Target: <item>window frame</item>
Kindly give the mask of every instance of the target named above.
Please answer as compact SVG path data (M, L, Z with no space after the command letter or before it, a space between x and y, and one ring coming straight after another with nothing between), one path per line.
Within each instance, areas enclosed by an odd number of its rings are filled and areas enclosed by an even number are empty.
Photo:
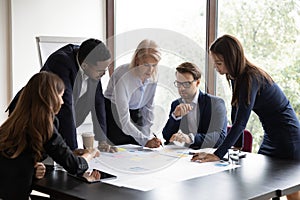
M209 51L208 50L211 43L216 39L217 33L217 19L218 9L217 11L218 0L207 0L206 15L206 47L205 51L207 52L205 60L206 65L206 69L205 83L207 84L205 87L207 93L214 95L216 94L216 73L213 67L208 55ZM115 33L115 0L106 0L106 35L107 45L111 52L112 56L112 61L111 66L109 70L109 76L113 73L115 66L115 61L114 63L115 55L115 43L114 39Z

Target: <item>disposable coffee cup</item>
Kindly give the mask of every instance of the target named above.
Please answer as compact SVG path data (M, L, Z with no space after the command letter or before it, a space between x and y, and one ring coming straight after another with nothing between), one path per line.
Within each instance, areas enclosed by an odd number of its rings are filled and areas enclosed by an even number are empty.
M88 133L83 133L82 136L83 145L84 149L91 150L93 149L94 145L94 134L90 132L86 132Z

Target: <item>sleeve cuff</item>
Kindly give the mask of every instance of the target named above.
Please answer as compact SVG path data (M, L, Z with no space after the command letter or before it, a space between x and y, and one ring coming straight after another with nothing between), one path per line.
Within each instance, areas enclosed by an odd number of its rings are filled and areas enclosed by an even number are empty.
M141 146L145 146L147 142L153 138L154 136L149 135L148 137L136 138L135 139Z
M192 145L195 141L195 137L193 133L190 133L188 134L192 142L191 143Z
M172 111L171 115L173 118L173 119L177 121L182 119L182 116L176 117Z

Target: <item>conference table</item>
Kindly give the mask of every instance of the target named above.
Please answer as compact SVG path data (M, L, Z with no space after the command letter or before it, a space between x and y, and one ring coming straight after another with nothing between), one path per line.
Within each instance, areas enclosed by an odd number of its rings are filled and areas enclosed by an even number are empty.
M212 200L216 199L229 200L233 200L254 199L258 200L271 199L279 199L280 196L295 192L300 190L300 162L273 158L253 153L246 153L246 157L240 160L241 167L236 168L220 172L210 175L195 178L175 183L162 186L146 192L123 187L119 187L100 182L91 184L80 181L69 175L65 171L55 170L48 172L44 178L34 182L33 189L50 195L51 199L83 199L94 200L99 199L112 200L116 200L120 199L125 200L152 200L163 199L182 200L191 199Z

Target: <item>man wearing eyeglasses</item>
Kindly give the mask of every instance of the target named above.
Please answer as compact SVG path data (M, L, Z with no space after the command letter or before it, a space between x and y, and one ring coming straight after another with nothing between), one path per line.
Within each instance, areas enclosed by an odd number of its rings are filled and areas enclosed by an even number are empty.
M226 109L224 101L221 98L207 94L205 94L200 90L198 88L200 84L201 73L198 67L192 63L186 62L179 65L176 69L176 79L174 84L178 89L179 95L182 97L172 102L169 118L163 130L163 136L166 141L166 144L172 142L187 146L194 149L205 148L215 148L219 146L226 137L227 124Z
M54 52L49 56L41 70L42 71L49 71L56 74L64 81L65 89L63 96L64 103L61 108L57 116L59 120L59 132L65 140L71 150L75 150L78 148L76 127L80 126L85 120L89 113L91 113L93 124L93 130L95 134L95 140L99 141L100 150L113 152L117 149L106 143L106 119L104 99L101 82L101 78L105 73L109 65L111 56L109 51L103 42L99 40L90 38L84 41L80 46L72 44L69 44L61 48ZM10 105L8 109L11 114L18 97L19 92Z

